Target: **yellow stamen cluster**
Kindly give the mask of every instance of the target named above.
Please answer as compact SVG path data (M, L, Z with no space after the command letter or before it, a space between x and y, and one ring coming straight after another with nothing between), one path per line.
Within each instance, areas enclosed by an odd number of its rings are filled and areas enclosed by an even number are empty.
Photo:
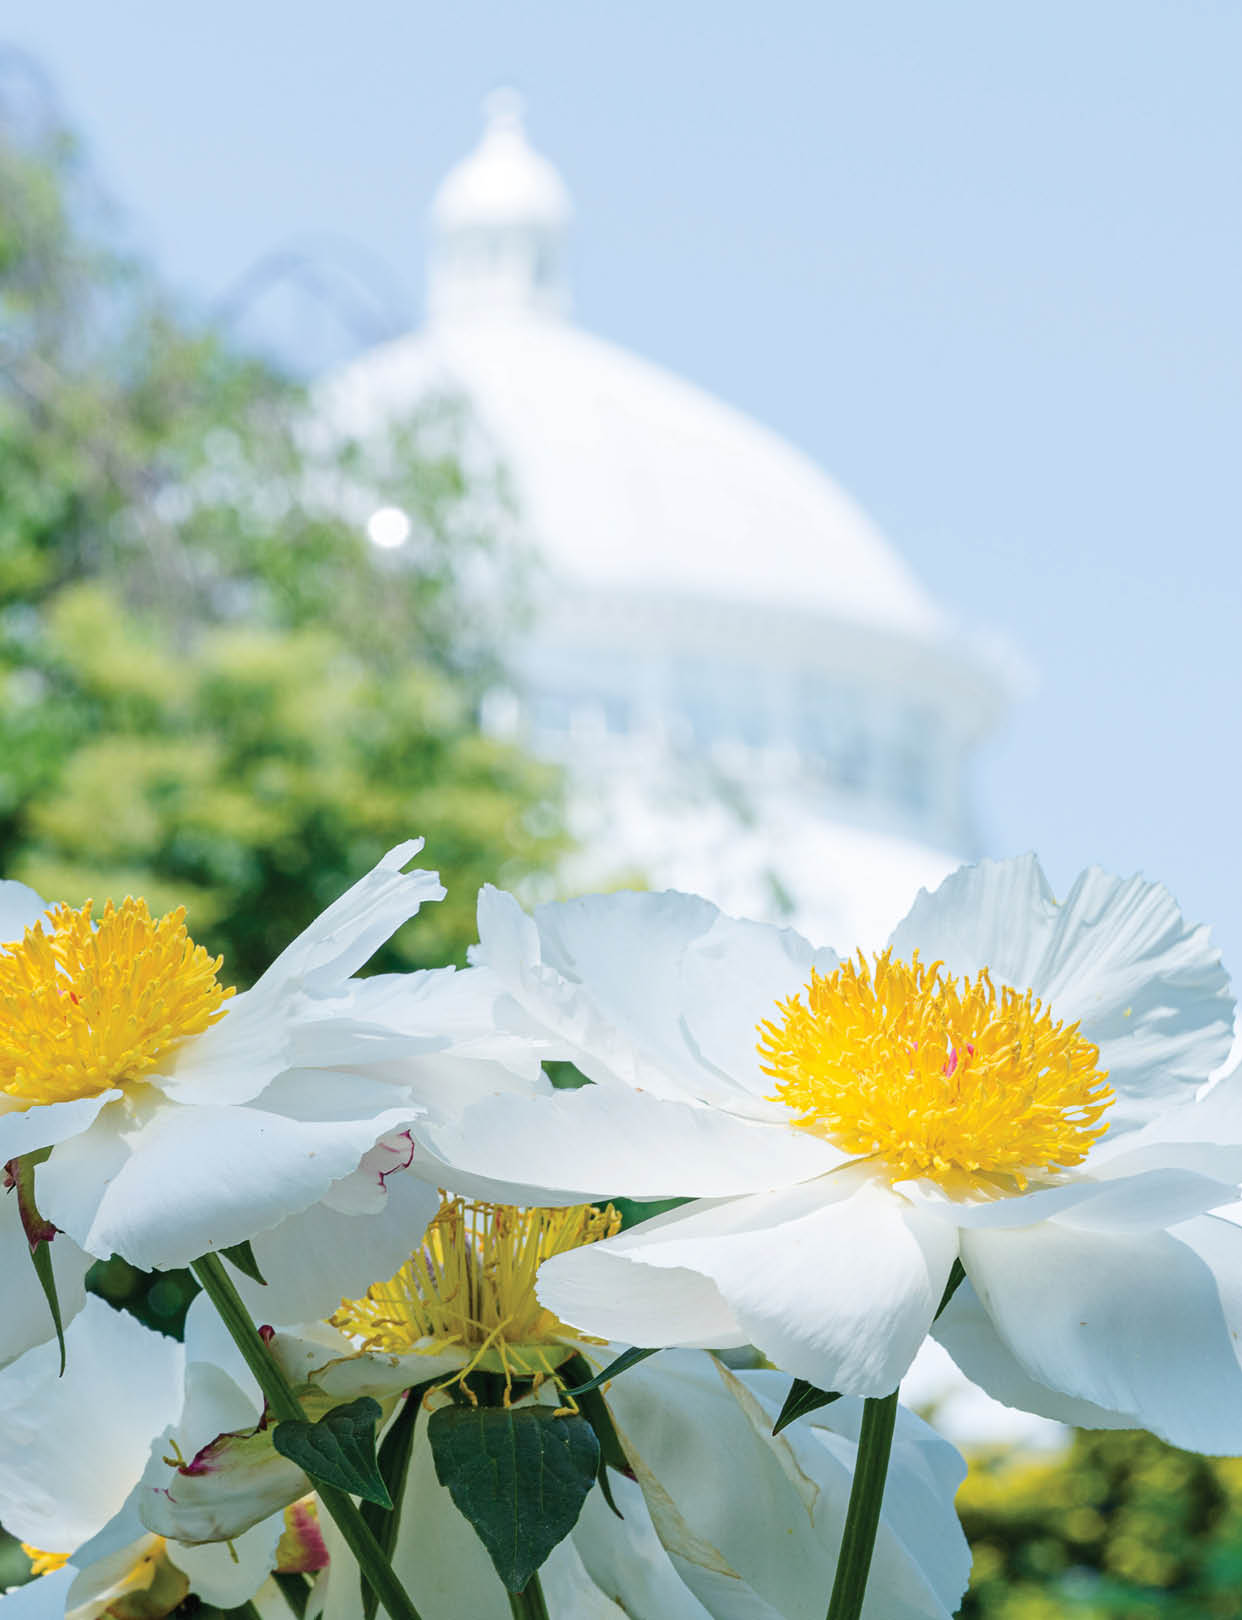
M48 1552L22 1541L21 1549L30 1561L30 1572L32 1576L39 1576L57 1571L67 1563L70 1555L66 1553Z
M403 1354L418 1345L441 1350L452 1345L481 1352L476 1364L487 1365L482 1353L494 1351L498 1370L521 1373L551 1370L546 1357L521 1354L523 1347L556 1345L571 1333L535 1296L535 1277L541 1263L549 1257L615 1234L621 1218L611 1207L521 1208L446 1197L429 1227L422 1246L388 1282L373 1285L362 1300L343 1302L331 1324L362 1340L364 1348Z
M814 971L804 992L778 1004L780 1019L759 1025L762 1070L777 1080L776 1095L800 1116L796 1123L822 1135L854 1157L876 1159L894 1181L925 1177L958 1196L1022 1190L1033 1176L1078 1166L1108 1126L1099 1122L1114 1096L1098 1066L1099 1050L1073 1026L1058 1023L1033 992L994 987L987 970L960 981L947 974L942 963L903 962L886 950L870 966L861 954L826 976Z
M0 1091L25 1104L45 1104L83 1098L140 1079L157 1068L182 1041L204 1031L224 1015L224 1002L235 993L217 982L222 958L213 958L187 936L183 908L153 920L144 901L127 898L118 909L109 901L99 919L92 919L90 901L81 910L57 905L18 942L0 946Z

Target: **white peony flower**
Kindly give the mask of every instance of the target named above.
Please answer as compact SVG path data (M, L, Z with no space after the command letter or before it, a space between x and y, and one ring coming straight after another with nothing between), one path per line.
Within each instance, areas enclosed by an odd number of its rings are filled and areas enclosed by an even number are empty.
M1058 905L1033 857L966 867L917 900L880 958L842 962L786 930L729 919L703 900L680 894L615 894L544 906L529 919L507 895L483 892L476 963L508 992L505 1021L547 1057L572 1060L597 1084L542 1099L500 1098L429 1134L432 1148L464 1173L513 1177L513 1196L530 1202L604 1195L698 1200L603 1243L546 1263L538 1286L543 1303L582 1331L640 1346L756 1345L781 1368L822 1388L878 1397L896 1388L929 1328L959 1260L967 1277L933 1330L967 1372L1000 1401L1072 1423L1146 1426L1174 1443L1207 1452L1242 1452L1242 1232L1207 1212L1235 1201L1242 1172L1242 1073L1199 1096L1228 1051L1233 1005L1217 953L1160 886L1088 870Z
M351 1217L386 1215L387 1237L368 1234L384 1253L399 1234L394 1266L437 1205L435 1189L406 1176L399 1201L389 1197L389 1177L414 1157L410 1127L500 1089L540 1085L535 1061L520 1075L492 1060L512 1045L487 1033L487 1007L474 1004L478 986L452 969L360 979L351 977L403 922L444 893L434 872L402 870L422 845L414 840L392 851L289 946L251 989L237 996L217 981L219 963L188 938L180 912L154 921L141 901L102 911L50 908L20 883L0 883L0 1044L0 1163L50 1148L35 1177L38 1211L65 1234L53 1250L72 1296L87 1257L118 1253L142 1268L184 1265L204 1252L250 1239L273 1288L260 1293L264 1315L315 1315L375 1275ZM50 1330L45 1306L22 1278L31 1306L0 1333L0 1356L13 1354ZM17 1238L3 1227L0 1243L16 1255L5 1271L18 1275Z
M573 1529L543 1564L541 1579L553 1620L702 1620L711 1615L799 1620L827 1602L852 1474L862 1402L840 1399L772 1438L787 1381L777 1373L734 1373L705 1352L685 1352L630 1370L606 1387L606 1403L635 1478L609 1473L622 1521L593 1488ZM507 1377L517 1405L563 1401L552 1374L575 1354L600 1371L617 1348L579 1340L534 1297L534 1275L548 1256L596 1243L617 1225L613 1212L584 1208L523 1210L455 1199L446 1201L419 1250L391 1279L342 1304L330 1324L275 1335L270 1346L312 1416L361 1395L372 1395L390 1416L407 1390L419 1403L394 1552L394 1569L425 1620L508 1620L511 1605L484 1547L437 1478L428 1437L428 1414L449 1402L448 1387L478 1372ZM238 1534L307 1490L307 1477L275 1451L253 1380L203 1303L196 1301L186 1322L191 1394L182 1423L153 1453L139 1504L145 1524L164 1535L202 1541ZM966 1584L970 1557L952 1506L965 1467L953 1448L904 1410L899 1416L867 1615L888 1620L948 1620ZM324 1536L335 1555L316 1592L325 1620L354 1620L360 1610L358 1569L328 1524Z
M148 1532L136 1515L137 1487L153 1441L181 1409L184 1396L184 1347L92 1297L67 1331L68 1364L62 1379L54 1346L38 1346L0 1373L0 1519L31 1555L35 1579L0 1600L0 1613L8 1620L100 1620L125 1599L152 1618L173 1611L191 1591L208 1602L230 1608L251 1599L267 1579L285 1523L279 1515L241 1534L232 1546L184 1547Z

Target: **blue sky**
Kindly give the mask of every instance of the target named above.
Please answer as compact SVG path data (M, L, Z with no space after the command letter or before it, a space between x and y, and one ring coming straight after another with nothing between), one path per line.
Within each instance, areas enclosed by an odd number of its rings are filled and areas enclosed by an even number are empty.
M523 89L533 138L560 166L575 197L574 281L579 319L744 407L810 452L873 513L927 584L973 629L998 632L1025 650L1040 686L979 762L980 815L992 850L1039 849L1059 889L1089 860L1161 878L1214 933L1242 978L1242 862L1239 858L1240 443L1242 439L1242 219L1240 215L1242 8L1232 0L1046 0L1038 5L877 0L868 5L764 4L412 4L218 0L210 9L52 0L9 36L44 62L138 244L200 305L220 297L263 253L290 240L331 237L387 267L388 304L420 310L425 205L444 170L475 141L481 95L500 82Z

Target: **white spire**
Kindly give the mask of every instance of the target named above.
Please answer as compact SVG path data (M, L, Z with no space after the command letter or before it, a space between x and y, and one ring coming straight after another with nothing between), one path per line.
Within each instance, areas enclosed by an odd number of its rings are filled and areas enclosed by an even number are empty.
M524 131L522 98L510 90L497 90L484 101L485 129L476 150L452 169L439 188L431 208L432 240L428 276L428 305L433 318L457 318L523 309L562 314L569 304L563 261L563 238L572 210L566 187L556 169L530 146Z

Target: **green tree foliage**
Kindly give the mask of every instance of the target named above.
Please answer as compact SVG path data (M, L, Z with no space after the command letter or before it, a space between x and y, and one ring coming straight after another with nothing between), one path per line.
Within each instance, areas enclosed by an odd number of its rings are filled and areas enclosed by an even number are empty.
M485 878L515 885L547 868L561 848L557 784L551 773L475 725L519 591L501 473L474 456L469 480L470 423L448 402L361 444L325 430L289 381L177 318L160 288L91 235L87 186L72 146L59 132L31 147L0 132L0 813L0 871L66 902L143 892L155 909L186 904L194 937L224 956L227 976L246 984L301 927L392 844L420 832L450 894L397 937L377 967L409 967L460 959L473 932L473 896ZM401 506L413 524L401 553L378 553L365 538L365 517L379 505Z
M957 1504L974 1554L972 1587L962 1611L963 1620L1238 1620L1242 1615L1242 1459L1217 1459L1180 1451L1141 1431L1079 1432L1066 1458L974 1459Z

